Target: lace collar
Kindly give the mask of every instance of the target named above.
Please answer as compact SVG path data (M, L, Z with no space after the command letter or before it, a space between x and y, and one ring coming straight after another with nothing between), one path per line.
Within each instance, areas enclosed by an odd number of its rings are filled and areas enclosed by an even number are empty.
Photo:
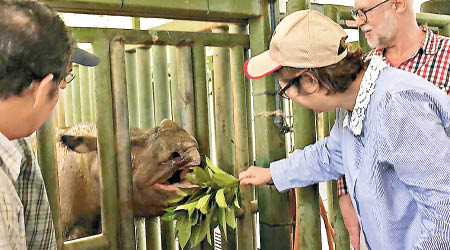
M363 124L367 107L370 101L371 96L374 91L375 87L375 83L380 73L384 68L388 66L379 56L373 56L367 69L363 77L357 97L353 112L351 112L350 129L355 136L360 136L363 128ZM349 116L349 111L347 111L345 115L343 123L346 128L350 122L348 122Z

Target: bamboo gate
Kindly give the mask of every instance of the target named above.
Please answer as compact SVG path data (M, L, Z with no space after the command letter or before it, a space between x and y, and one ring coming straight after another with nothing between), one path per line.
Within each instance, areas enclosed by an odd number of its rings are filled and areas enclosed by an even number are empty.
M93 52L102 62L94 68L75 65L73 70L77 76L62 95L53 119L49 119L38 132L38 156L46 184L55 224L58 249L177 249L173 223L163 222L157 218L134 221L132 207L124 205L132 201L129 134L128 127L150 128L156 126L165 118L172 119L198 139L201 155L213 156L218 164L228 172L235 175L250 165L268 166L271 161L283 158L294 148L301 148L327 135L334 122L335 112L316 114L310 110L278 99L276 93L276 84L271 76L249 82L243 75L243 63L250 53L256 55L267 49L270 39L270 12L278 21L280 17L278 8L273 8L276 1L237 0L223 1L218 0L200 1L132 1L80 0L75 1L45 0L56 10L64 12L123 15L138 17L161 17L177 19L230 22L235 23L216 28L211 32L155 31L139 30L139 19L134 19L135 30L91 28L71 28L77 43L92 43ZM261 249L322 249L318 184L290 192L280 193L272 186L241 188L245 214L238 219L237 231L228 231L228 242L214 242L224 249L256 249L257 243L256 235L259 234ZM54 126L63 127L86 121L97 122L99 151L102 171L101 203L102 234L62 243L58 206L59 193L55 160ZM334 229L334 245L336 249L350 249L349 239L340 214L335 182L328 182L328 217ZM320 11L345 28L345 20L350 18L350 7L312 4L304 0L289 0L287 4L287 14L303 9L310 8ZM419 24L427 24L442 35L450 36L450 16L419 13L417 19ZM294 130L288 134L281 133L278 125L282 117ZM368 50L362 34L356 45ZM204 50L209 47L213 49L213 57L207 57ZM197 249L215 249L203 242ZM256 220L255 212L259 212L259 221Z

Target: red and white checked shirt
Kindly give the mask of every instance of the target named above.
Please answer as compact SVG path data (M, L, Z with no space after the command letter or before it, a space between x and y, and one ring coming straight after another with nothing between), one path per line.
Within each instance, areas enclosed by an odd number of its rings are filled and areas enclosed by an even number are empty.
M398 68L407 71L414 73L424 78L438 87L450 95L450 38L435 34L431 30L425 26L420 28L426 33L426 36L420 47L416 53L398 66ZM345 178L341 177L337 182L339 196L348 194L347 186L345 182ZM390 65L388 60L384 56L385 49L376 48L369 52L367 56L374 56L372 55L380 56Z

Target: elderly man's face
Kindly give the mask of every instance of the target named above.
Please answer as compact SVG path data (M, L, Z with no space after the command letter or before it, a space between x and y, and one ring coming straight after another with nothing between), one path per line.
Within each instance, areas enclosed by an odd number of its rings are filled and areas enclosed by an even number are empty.
M395 19L394 15L391 10L392 3L389 1L366 13L367 18L367 22L364 20L357 20L357 24L364 33L368 43L370 47L375 48L384 48L389 47L393 40L395 34L397 30L397 23ZM362 10L366 10L380 3L382 0L355 0L354 7Z

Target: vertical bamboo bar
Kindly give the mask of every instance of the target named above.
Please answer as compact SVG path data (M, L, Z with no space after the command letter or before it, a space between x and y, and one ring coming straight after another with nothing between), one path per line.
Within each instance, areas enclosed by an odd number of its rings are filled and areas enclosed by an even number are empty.
M65 100L64 95L60 95L60 97L57 106L57 111L56 109L58 121L58 126L59 128L66 127L65 120L64 106L64 102Z
M216 47L213 49L214 85L214 96L215 118L216 159L218 164L227 172L234 175L234 159L233 134L233 108L232 91L230 75L230 52L228 48ZM236 249L236 236L235 231L227 230L227 241L225 241L225 237L222 237L222 249L227 249L229 250ZM227 28L217 28L212 30L214 33L227 33Z
M58 169L56 163L55 145L54 130L52 123L52 118L50 117L40 128L37 133L37 150L39 165L42 173L46 188L47 192L48 199L50 204L52 215L55 231L56 240L58 249L62 249L63 243L62 235L61 226L59 218L59 192L58 173Z
M320 218L319 195L319 187L317 184L306 187L295 189L296 195L296 224L297 228L296 233L296 241L297 249L302 249L310 250L321 249L321 225ZM292 110L294 123L294 147L297 149L302 149L306 146L315 142L315 116L313 111L298 104L293 104Z
M153 63L152 65L154 88L155 116L155 123L158 124L163 120L171 117L170 112L170 101L169 84L167 64L167 47L162 45L153 45L151 51L152 49L152 59Z
M170 74L170 79L171 97L172 119L178 124L180 124L181 116L179 109L180 104L178 104L179 100L178 95L178 79L177 68L176 51L176 47L171 45L170 50L170 66L169 70Z
M199 144L199 149L200 155L204 155L210 157L209 119L208 110L208 102L206 66L205 47L204 45L195 43L192 48L193 72L193 78L195 97L195 137ZM214 249L204 240L198 248L199 249L207 250L208 249Z
M82 110L81 112L80 92L80 84L79 69L79 65L74 65L72 71L75 75L74 79L70 84L72 88L73 116L73 123L76 124L81 122L81 116Z
M234 138L235 160L235 168L234 172L237 174L249 167L248 127L247 120L246 88L245 83L243 70L244 60L244 48L241 46L236 46L231 48L230 54L233 107ZM242 205L245 209L245 214L238 220L237 227L237 245L239 250L252 250L256 249L253 240L248 240L256 237L256 232L253 231L254 227L254 215L251 211L250 206L250 202L254 200L254 187L250 186L242 186L241 189ZM246 25L230 25L230 33L246 33Z
M71 86L67 86L64 90L64 107L65 121L65 125L68 127L74 125L73 120L73 103L72 88Z
M150 55L150 50L147 48L136 48L136 75L137 82L138 92L137 90L138 98L139 126L141 128L151 128L155 126L154 110L153 88L151 80Z
M89 66L88 70L89 76L90 102L91 117L91 121L96 121L96 110L94 98L94 84L95 86L94 76L95 72L93 68Z
M195 105L193 80L192 63L192 54L190 46L178 46L176 52L177 67L178 85L178 98L183 101L178 102L179 106L179 111L181 115L180 126L193 136L195 133Z
M154 87L155 115L155 120L156 124L160 124L163 119L171 119L170 108L170 97L169 88L170 88L168 76L167 51L167 47L162 45L153 45L151 51L152 49L152 66ZM160 220L161 226L161 239L162 249L167 250L176 250L175 229L175 225L173 221L164 221Z
M146 242L147 250L165 250L161 248L161 237L160 228L159 217L154 217L152 218L147 218L145 222L146 232Z
M334 229L335 235L335 243L336 249L350 249L350 243L349 234L345 227L339 204L339 197L337 191L336 181L330 181L327 187L328 207L329 214L328 218L330 219ZM324 15L329 17L336 22L337 20L337 14L336 7L331 5L325 5L324 8ZM329 113L324 113L320 115L323 117L323 137L329 136L330 126L330 120Z
M114 144L115 144L117 167L119 211L120 217L120 249L135 249L135 235L133 205L133 191L132 176L130 140L128 119L127 92L125 66L125 61L124 42L122 38L116 38L110 42L111 70L111 77L113 97L114 123L115 139Z
M266 114L275 111L275 97L274 80L272 74L263 78L254 80L253 81L252 89L254 102L253 102L255 121L255 134L258 135L255 139L256 161L256 166L261 166L268 167L270 162L285 157L285 150L284 135L280 133L274 122L274 116ZM280 193L272 186L262 186L257 188L260 219L260 227L261 249L266 250L278 249L280 250L291 249L290 240L291 228L289 214L289 198L286 192ZM261 2L262 16L249 19L250 37L250 48L253 56L267 50L271 36L268 13L268 2Z
M101 196L102 232L110 242L110 249L114 250L119 249L119 220L118 222L119 215L117 195L117 174L116 169L114 141L113 118L111 85L110 72L109 41L103 38L98 38L100 39L93 42L93 51L100 59L102 63L94 68L95 72L94 78L95 80L95 102L96 110L100 115L97 120L98 148L98 154L100 158L101 166L101 176L102 180L101 191Z
M128 99L129 127L135 128L139 127L138 118L138 98L137 93L136 70L136 51L125 52L126 71L127 93Z
M90 99L90 95L89 76L88 67L80 65L79 67L80 91L81 113L81 119L83 122L87 122L91 121Z
M209 133L207 132L209 124L208 120L207 87L206 70L205 53L205 49L204 45L200 44L194 44L192 49L193 67L194 74L195 102L195 119L196 131L195 136L199 144L199 150L201 155L210 156Z
M139 124L139 128L151 128L155 126L154 111L153 86L151 80L150 55L150 50L147 48L136 48L136 73L138 102ZM147 249L153 249L157 250L161 249L160 234L158 219L157 217L147 219L145 224L146 230L146 243Z

